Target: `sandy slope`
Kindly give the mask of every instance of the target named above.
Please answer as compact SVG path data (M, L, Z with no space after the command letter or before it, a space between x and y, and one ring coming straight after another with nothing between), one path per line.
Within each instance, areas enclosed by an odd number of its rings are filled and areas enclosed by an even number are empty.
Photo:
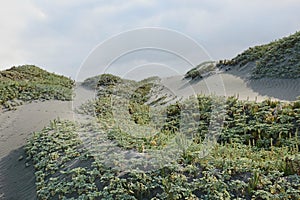
M52 101L47 101L43 102L35 102L18 107L16 111L12 111L0 113L0 199L35 199L35 193L34 171L32 166L27 167L25 166L25 153L23 147L25 144L27 139L32 132L40 130L49 124L50 120L58 118L63 119L74 120L73 102ZM74 102L74 106L78 106L86 100L94 97L94 92L78 86L75 90L76 96ZM19 161L20 156L24 157L23 159Z
M234 74L228 73L219 73L211 76L207 78L195 81L190 81L184 80L182 76L177 76L165 78L162 80L162 84L164 85L176 95L179 96L187 97L191 95L202 93L203 94L215 94L225 96L236 96L240 99L245 100L254 100L261 101L265 99L270 98L274 100L291 101L296 100L297 97L300 96L300 79L269 79L251 80L243 79L238 76Z
M13 150L24 145L29 134L34 131L41 129L49 123L49 121L58 117L62 119L68 119L72 120L73 114L71 107L71 102L51 101L47 101L43 102L37 102L24 105L25 106L18 107L16 111L5 112L0 115L0 122L1 120L0 129L0 143L1 145L0 158L8 153Z

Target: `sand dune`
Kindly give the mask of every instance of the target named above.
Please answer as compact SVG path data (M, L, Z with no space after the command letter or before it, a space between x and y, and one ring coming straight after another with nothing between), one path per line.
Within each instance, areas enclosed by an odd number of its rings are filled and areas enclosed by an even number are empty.
M43 102L36 102L24 105L19 107L14 111L5 112L0 115L0 122L1 120L0 128L0 137L1 147L0 158L2 157L11 151L24 145L28 136L31 132L36 131L41 129L49 123L49 121L58 117L64 119L68 119L72 120L73 114L71 107L71 102L53 101L47 101Z
M280 100L293 101L299 97L300 97L300 79L277 79L265 78L263 79L255 80L247 82L247 86L255 91L257 91L260 95L269 96Z
M23 147L25 144L27 139L32 132L40 130L45 126L49 124L49 121L59 117L62 119L72 119L73 115L70 102L52 101L47 101L45 102L35 102L18 107L16 111L9 111L0 114L0 159L0 168L1 172L0 179L0 199L35 199L35 184L34 171L32 166L28 167L25 166L25 160L26 156ZM20 157L25 158L19 161Z
M50 121L57 118L69 120L74 120L74 113L72 108L73 102L67 102L50 100L52 101L39 102L39 101L23 105L17 108L17 110L0 113L0 190L0 199L18 200L21 199L34 199L36 198L34 170L31 165L26 167L25 162L26 155L22 145L26 145L26 140L32 132L41 130L44 127L48 125ZM75 90L76 96L74 101L74 105L75 107L87 100L94 97L94 92L78 86Z
M75 88L76 97L74 102L50 101L29 103L19 107L14 111L4 112L0 113L0 193L0 199L36 199L34 170L32 165L26 166L26 156L23 147L27 139L32 132L40 130L45 126L49 124L49 121L58 118L72 120L76 118L72 108L77 107L87 100L94 98L94 91L88 90L82 87ZM261 101L267 98L276 99L286 101L295 100L297 96L300 96L300 79L295 79L289 80L272 79L249 80L241 78L234 74L224 73L220 73L198 81L187 81L181 76L175 76L162 79L161 83L167 88L171 96L184 97L200 93L205 94L213 94L225 96L237 96L241 99L245 99Z
M252 80L240 78L240 77L230 73L219 73L200 80L190 81L183 79L183 76L175 76L162 79L162 84L166 87L176 95L180 97L187 97L191 95L199 94L214 94L224 96L235 96L242 100L253 100L261 101L270 98L274 100L289 101L297 100L296 99L300 94L300 79L266 79Z

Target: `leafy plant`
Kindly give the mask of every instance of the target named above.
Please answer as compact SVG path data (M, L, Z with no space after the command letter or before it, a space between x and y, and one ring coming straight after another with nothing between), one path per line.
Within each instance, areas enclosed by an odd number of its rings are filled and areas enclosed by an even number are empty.
M52 73L50 73L35 66L29 65L24 65L17 67L12 67L11 69L5 70L0 72L0 106L3 106L8 109L12 109L23 101L25 102L35 100L47 100L51 99L62 100L71 100L73 91L74 81L68 78Z

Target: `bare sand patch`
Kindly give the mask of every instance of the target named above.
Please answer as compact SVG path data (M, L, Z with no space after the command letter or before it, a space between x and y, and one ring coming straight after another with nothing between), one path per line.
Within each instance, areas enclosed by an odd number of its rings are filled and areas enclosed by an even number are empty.
M23 147L31 133L42 129L49 124L50 121L59 118L65 120L74 120L74 113L72 107L76 107L88 99L94 97L94 92L78 86L75 90L77 98L75 97L76 101L72 102L51 100L42 102L38 101L25 104L16 108L18 109L14 111L1 112L0 115L0 199L14 200L25 199L36 199L35 178L34 173L34 169L31 163L26 163L26 155Z
M262 79L256 80L244 79L240 77L233 74L227 73L220 73L198 80L194 80L190 81L183 78L183 76L175 76L162 79L161 83L171 91L175 94L180 97L186 97L197 94L211 95L212 94L224 96L237 96L240 100L261 101L268 99L286 101L294 101L300 94L300 79Z

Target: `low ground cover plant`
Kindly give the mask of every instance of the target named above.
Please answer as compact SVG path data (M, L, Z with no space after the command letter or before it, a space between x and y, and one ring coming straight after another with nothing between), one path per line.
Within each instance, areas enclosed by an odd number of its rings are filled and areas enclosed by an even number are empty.
M155 84L152 79L139 82L125 81L110 75L103 78L113 80L103 85L100 75L97 100L82 107L84 113L96 113L96 123L84 124L78 124L73 122L56 120L43 130L33 134L27 145L28 162L32 162L36 170L36 180L38 199L173 199L300 199L300 165L299 142L300 114L300 100L291 103L267 100L259 102L240 101L233 97L227 98L200 95L183 101L171 102L160 107L156 104L149 104L149 96ZM126 157L120 157L123 151L129 152L141 157L149 152L167 148L171 140L182 146L178 157L165 165L148 170L134 169L122 170L122 162L126 163ZM210 128L212 123L219 124L221 128L216 138L216 142L206 156L200 156L201 152L208 146L203 142L209 132L217 130ZM109 148L100 155L98 148L105 148L108 144L112 145L119 159L109 160ZM222 105L222 117L215 117L218 105ZM182 121L185 114L193 119L189 124ZM182 135L193 136L188 142L178 136ZM147 135L145 130L152 133Z
M17 67L12 67L11 69L5 70L0 72L0 106L1 106L7 109L13 109L22 102L26 102L36 100L48 100L52 99L61 100L72 100L72 95L73 91L74 81L66 77L52 73L50 73L35 66L31 65L25 65Z

